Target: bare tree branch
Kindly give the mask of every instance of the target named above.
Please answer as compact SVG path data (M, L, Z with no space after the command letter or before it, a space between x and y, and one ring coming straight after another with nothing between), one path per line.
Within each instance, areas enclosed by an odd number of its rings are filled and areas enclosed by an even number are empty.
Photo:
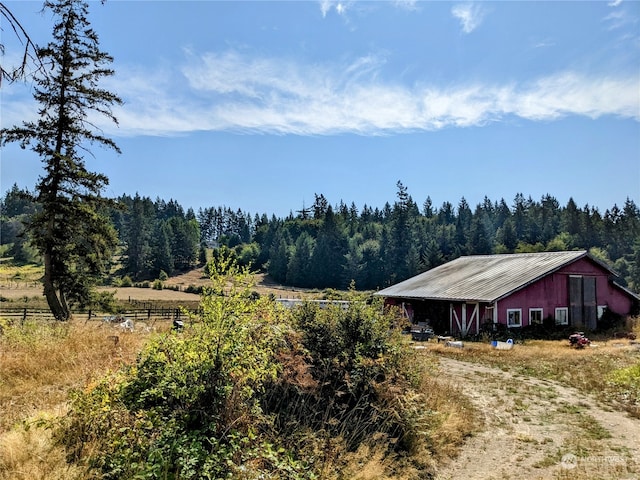
M22 57L19 66L7 68L0 64L0 86L3 79L12 82L25 76L26 69L30 60L34 62L40 70L42 66L38 53L37 47L23 26L4 3L0 1L0 15L7 20L8 24L23 47ZM0 43L0 53L4 54L5 46Z

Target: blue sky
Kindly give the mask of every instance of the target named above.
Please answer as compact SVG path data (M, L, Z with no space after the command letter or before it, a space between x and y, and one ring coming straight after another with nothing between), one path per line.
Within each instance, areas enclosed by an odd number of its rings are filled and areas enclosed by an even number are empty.
M230 2L126 1L108 0L105 5L91 1L89 22L100 37L101 48L113 56L116 74L102 85L121 96L126 104L114 110L119 127L95 119L123 150L121 155L95 147L87 161L89 169L104 173L111 179L105 195L136 194L174 200L194 209L223 205L248 212L284 215L313 203L315 194L322 194L333 204L380 207L396 199L396 182L400 179L419 206L429 195L435 206L465 198L473 208L485 196L511 204L517 192L538 200L548 192L565 205L569 198L605 210L630 198L640 205L640 2L494 2L346 1ZM31 189L42 171L41 161L30 151L7 145L2 151L1 184L3 194L14 183ZM31 83L2 84L2 127L34 118L37 106L32 99ZM38 44L50 41L52 19L39 14L42 2L5 2ZM4 24L5 65L14 61L20 50Z

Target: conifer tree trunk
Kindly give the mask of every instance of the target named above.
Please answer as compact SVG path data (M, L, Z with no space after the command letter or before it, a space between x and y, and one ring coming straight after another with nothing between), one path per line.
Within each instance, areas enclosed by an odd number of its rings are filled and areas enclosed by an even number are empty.
M50 309L56 320L68 320L70 317L69 312L65 310L57 295L53 279L52 268L52 256L50 252L45 252L43 256L44 258L44 264L43 287L44 294Z

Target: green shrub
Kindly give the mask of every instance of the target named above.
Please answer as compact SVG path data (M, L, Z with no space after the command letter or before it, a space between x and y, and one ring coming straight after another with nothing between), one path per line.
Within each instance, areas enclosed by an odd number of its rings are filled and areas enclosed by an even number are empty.
M408 451L423 427L415 413L416 407L409 398L419 399L420 395L403 395L412 387L408 354L391 317L385 314L380 304L369 304L354 295L346 311L338 306L321 309L310 302L291 312L267 296L252 295L253 279L245 267L240 267L231 255L217 254L208 266L212 285L202 290L201 317L190 322L190 328L163 334L148 343L133 366L97 382L75 395L67 421L58 433L75 461L86 464L96 479L128 479L272 478L297 480L321 478L327 471L327 445L344 445L349 451L374 438L396 438L397 442L388 442L389 448Z
M102 312L109 313L116 313L118 310L118 303L115 297L115 291L109 292L104 291L100 292L95 291L91 293L90 308L92 309L96 309Z
M133 282L130 276L126 275L121 280L119 286L124 288L133 286Z
M156 290L162 290L163 288L163 283L160 279L156 279L153 283L153 289Z
M307 302L294 310L294 324L301 335L301 342L309 356L310 370L314 381L320 386L318 390L311 392L302 392L299 388L279 393L279 403L286 403L285 412L297 409L294 405L300 405L304 412L298 415L298 422L313 430L330 429L332 435L343 439L349 449L356 449L366 438L376 434L383 434L402 439L408 432L402 409L393 403L398 399L387 393L407 390L412 387L406 347L400 337L400 329L395 326L396 317L385 313L380 302L369 303L352 293L347 309L339 305L319 308L317 304ZM398 445L403 449L402 440Z
M165 281L169 278L168 274L163 270L162 270L159 272L158 279L164 282Z
M192 293L200 295L203 291L203 288L201 287L197 287L194 285L190 285L185 288L185 292L188 293Z
M608 377L607 383L612 395L620 400L628 411L637 418L640 418L640 361L629 367L614 370Z
M165 334L150 342L140 355L136 365L96 384L75 396L69 420L59 436L78 460L93 468L96 477L108 479L145 478L255 478L278 471L278 478L302 479L315 477L302 462L278 445L278 439L265 433L271 430L269 418L262 413L260 401L266 385L275 382L279 372L278 353L287 347L290 330L275 313L276 303L252 299L248 274L226 258L219 258L210 266L213 287L203 294L201 320L185 331ZM221 296L211 292L225 292Z

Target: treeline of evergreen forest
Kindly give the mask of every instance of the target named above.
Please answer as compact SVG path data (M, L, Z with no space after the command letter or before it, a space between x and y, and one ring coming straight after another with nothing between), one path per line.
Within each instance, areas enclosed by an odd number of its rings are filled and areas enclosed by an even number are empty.
M176 201L124 195L116 199L120 207L107 212L118 234L121 246L117 259L121 268L119 274L129 276L135 280L154 279L163 272L172 275L205 263L207 249L226 247L234 251L240 263L269 273L275 281L292 286L314 288L344 288L353 283L357 289L369 290L388 286L463 255L588 249L593 255L611 266L630 290L640 291L640 210L630 198L621 207L615 205L603 212L588 205L580 207L571 198L564 207L550 194L545 195L538 201L518 193L510 205L503 199L496 201L487 198L473 207L463 198L455 205L447 201L437 208L428 196L420 205L415 201L402 183L398 181L396 199L380 208L348 206L343 202L333 205L321 194L316 194L313 205L290 214L285 218L244 212L226 207L212 207L186 211ZM13 256L15 262L35 261L34 253L23 233L22 224L37 208L15 184L2 199L2 244L11 245L5 255Z

